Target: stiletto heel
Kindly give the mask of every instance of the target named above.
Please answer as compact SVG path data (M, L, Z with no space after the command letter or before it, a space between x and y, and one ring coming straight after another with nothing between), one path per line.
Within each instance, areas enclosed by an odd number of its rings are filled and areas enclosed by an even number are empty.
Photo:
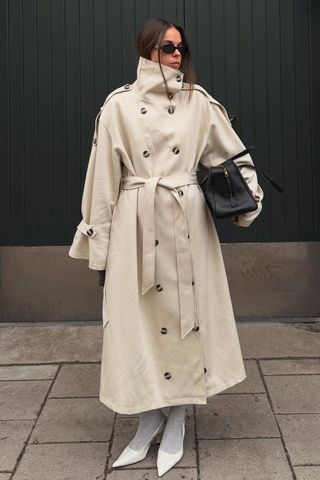
M157 461L158 476L160 477L163 475L172 468L175 464L179 462L183 455L183 445L185 433L185 422L183 422L182 427L182 445L179 451L175 454L168 453L160 449L159 447Z
M132 464L140 461L144 459L148 452L150 446L153 440L157 439L164 428L166 418L165 415L160 424L152 435L148 442L140 449L138 450L131 449L129 445L127 445L117 460L113 463L112 468L114 468Z

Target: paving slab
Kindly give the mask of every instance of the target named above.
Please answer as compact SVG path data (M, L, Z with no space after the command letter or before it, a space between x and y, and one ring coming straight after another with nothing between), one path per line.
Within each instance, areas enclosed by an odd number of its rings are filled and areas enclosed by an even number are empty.
M319 480L320 478L320 466L308 466L304 467L294 467L294 471L296 475L296 480Z
M92 398L81 398L73 399L69 398L67 399L48 399L48 400L40 416L30 439L30 443L35 442L42 443L49 442L108 441L111 435L112 428L114 417L114 413L103 405L98 399Z
M55 324L54 326L46 325L42 326L12 327L0 327L0 364L4 364L8 365L15 364L31 363L35 364L48 363L71 362L98 362L101 360L102 342L102 326L73 326L59 325Z
M63 365L60 370L52 389L50 393L50 397L92 397L94 396L99 397L100 381L100 376L101 364L74 364L72 365Z
M111 468L113 463L134 436L138 426L138 418L128 418L118 417L117 420L114 433L112 449L112 454L109 463L109 468ZM179 467L196 467L196 457L194 439L194 420L186 418L185 427L184 454L179 463ZM145 459L135 466L139 468L152 467L156 467L157 455L159 444L153 443L151 446ZM132 465L124 468L136 468Z
M205 406L196 406L197 416L197 430L198 438L203 439L236 438L279 437L280 434L266 395L264 394L235 394L233 395L218 395L209 399L209 403Z
M0 480L9 480L11 476L11 473L0 473Z
M320 413L320 375L303 375L283 376L266 376L265 379L275 413Z
M29 435L34 424L34 421L0 421L0 470L5 470L12 471L27 439L28 435Z
M240 383L224 391L223 390L223 394L234 393L265 393L265 389L258 367L256 360L246 360L244 361L247 378Z
M0 367L0 380L7 380L5 381L14 380L36 380L53 379L58 369L58 365L34 365L32 366L28 365L23 366L16 366Z
M286 357L318 357L320 354L320 334L317 329L313 329L309 326L304 324L290 324L265 322L249 323L242 322L237 324L242 352L245 359L256 358L265 359L275 357L283 358Z
M282 360L272 360L260 361L260 364L263 375L284 375L307 374L320 374L320 358L310 359L304 359ZM319 353L320 356L320 350Z
M12 480L102 480L108 447L108 443L90 443L72 444L64 443L66 444L46 445L28 445L24 455Z
M293 465L302 465L311 464L320 465L320 414L306 414L302 415L294 414L292 415L277 415L277 418L282 435Z
M156 470L139 470L135 469L129 470L116 469L107 475L107 480L159 480L159 478ZM162 477L166 480L197 480L197 470L193 468L180 468L176 467L173 468Z
M23 420L36 419L45 397L51 385L51 381L4 381L0 383L0 420Z
M284 452L282 446L280 439L242 439L234 440L231 439L227 440L200 440L199 446L201 480L294 480Z

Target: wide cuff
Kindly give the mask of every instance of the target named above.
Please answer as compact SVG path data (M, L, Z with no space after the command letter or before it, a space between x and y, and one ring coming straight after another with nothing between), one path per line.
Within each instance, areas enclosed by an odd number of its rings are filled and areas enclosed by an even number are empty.
M69 252L69 256L76 259L84 259L89 260L89 268L96 270L106 270L106 261L109 243L110 227L110 223L96 225L94 224L89 224L82 220L78 226L71 246Z

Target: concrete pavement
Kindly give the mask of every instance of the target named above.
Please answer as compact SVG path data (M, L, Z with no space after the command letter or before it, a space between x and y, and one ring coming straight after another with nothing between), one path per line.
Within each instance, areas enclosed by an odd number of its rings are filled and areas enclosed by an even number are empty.
M157 445L152 445L145 460L126 468L112 470L111 465L134 434L138 421L137 416L115 414L99 402L99 387L101 340L101 327L96 325L60 325L4 326L0 327L0 480L153 480L158 478L156 468ZM185 446L183 459L162 478L172 480L320 480L320 324L260 322L237 323L248 378L238 385L210 398L205 406L189 405L187 409Z

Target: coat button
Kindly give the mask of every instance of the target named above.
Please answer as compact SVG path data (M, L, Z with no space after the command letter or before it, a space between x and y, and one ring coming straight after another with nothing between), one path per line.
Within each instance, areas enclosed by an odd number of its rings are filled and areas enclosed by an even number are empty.
M195 331L199 331L199 326L197 325L192 329Z
M207 373L207 369L204 367L204 373L206 374Z
M155 242L155 246L156 246L160 243L159 242L156 238Z
M97 138L94 138L93 141L93 145L96 146L97 144Z
M196 284L195 283L193 279L192 281L192 285Z
M172 99L174 95L172 94L174 93L169 92L168 97L170 100Z
M183 196L183 194L184 194L182 190L178 190L178 192L179 196Z
M94 232L93 233L93 228L92 230L91 228L87 230L87 234L90 238L92 236Z
M177 155L177 153L178 155L180 151L178 147L174 147L172 151L173 151L173 153Z
M183 81L182 80L180 75L177 75L176 77L176 81L179 82Z
M162 291L163 289L164 288L160 285L162 284L157 284L156 287L157 291Z
M170 379L171 378L171 374L169 372L165 372L164 375L164 376L166 379Z
M130 84L126 84L125 86L124 84L124 89L128 90L129 88L130 90L131 86Z
M149 157L150 155L148 151L146 149L143 153L144 158L145 157Z
M163 327L161 329L161 333L164 334L168 333L167 332L167 328Z
M168 109L168 113L171 114L173 114L175 110L173 106L170 106Z
M140 111L142 115L143 114L146 114L147 113L147 109L144 107L142 107Z

